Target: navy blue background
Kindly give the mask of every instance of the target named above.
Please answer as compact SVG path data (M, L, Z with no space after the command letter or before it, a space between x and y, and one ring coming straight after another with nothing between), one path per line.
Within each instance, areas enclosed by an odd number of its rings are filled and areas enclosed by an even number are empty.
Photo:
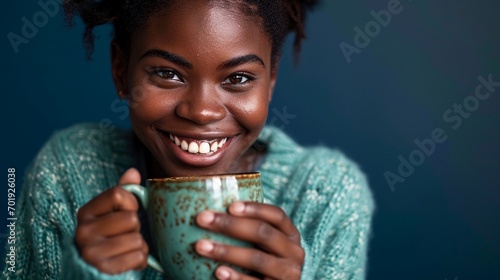
M339 148L358 163L368 176L377 204L369 255L369 279L500 279L500 86L465 117L448 121L442 115L457 104L472 100L480 75L500 82L500 2L495 0L469 1L433 1L401 0L401 12L392 16L390 23L379 31L359 53L351 54L349 64L339 46L343 42L354 46L355 26L363 29L374 20L370 12L385 9L390 1L327 1L309 18L308 39L304 44L300 64L294 69L289 39L280 66L279 80L270 110L269 120L280 126L304 146L321 144ZM1 89L1 177L7 182L7 167L16 167L18 195L25 168L53 132L79 122L109 119L114 125L128 127L128 120L110 108L116 97L111 78L108 51L110 27L99 27L93 62L86 63L81 42L82 26L71 29L64 28L63 16L60 10L53 16L47 16L47 20L25 44L19 44L17 54L8 38L10 31L22 36L23 16L33 23L33 16L44 10L34 1L19 1L7 0L0 11ZM385 171L398 174L399 158L407 159L418 147L414 141L430 138L437 127L445 133L446 140L435 147L403 182L396 183L392 191L384 175ZM6 242L6 187L1 187L0 240ZM289 115L287 119L280 118L285 110Z

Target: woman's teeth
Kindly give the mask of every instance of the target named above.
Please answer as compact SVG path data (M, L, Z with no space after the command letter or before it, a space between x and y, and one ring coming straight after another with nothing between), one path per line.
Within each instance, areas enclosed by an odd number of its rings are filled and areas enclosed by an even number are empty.
M227 138L216 140L200 140L187 142L186 140L181 140L176 136L170 135L170 139L179 147L183 150L195 154L207 154L211 152L215 152L225 144L227 140Z

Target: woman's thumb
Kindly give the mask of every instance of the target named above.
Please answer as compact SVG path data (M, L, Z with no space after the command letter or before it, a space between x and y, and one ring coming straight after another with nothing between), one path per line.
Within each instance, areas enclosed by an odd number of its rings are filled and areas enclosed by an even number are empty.
M131 184L140 184L141 182L141 176L139 172L136 168L131 168L129 169L123 173L119 180L118 185Z

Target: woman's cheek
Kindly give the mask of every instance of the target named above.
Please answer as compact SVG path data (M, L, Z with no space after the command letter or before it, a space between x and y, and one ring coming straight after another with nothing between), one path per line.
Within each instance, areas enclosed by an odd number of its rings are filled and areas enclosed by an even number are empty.
M251 131L260 130L264 125L266 121L268 112L269 101L267 95L261 94L257 94L245 99L238 103L238 118L240 122L247 130Z
M168 114L169 108L171 105L166 98L166 94L156 87L149 85L143 85L135 86L131 93L129 105L130 106L131 114L132 115L141 120L141 122L153 122L157 121L161 119Z
M158 87L157 87L151 83L149 75L141 73L137 73L137 71L134 73L130 73L129 78L130 83L128 85L128 97L131 116L135 115L135 116L145 120L151 120L152 116L156 115L156 112L154 100L158 95Z

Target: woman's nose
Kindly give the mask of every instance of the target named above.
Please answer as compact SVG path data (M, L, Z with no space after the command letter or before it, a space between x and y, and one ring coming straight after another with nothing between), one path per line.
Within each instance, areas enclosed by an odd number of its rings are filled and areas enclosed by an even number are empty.
M183 99L179 103L176 108L176 114L180 117L191 121L198 124L208 124L222 120L226 117L226 109L218 93L215 89L210 89L206 86L199 89L186 92Z

